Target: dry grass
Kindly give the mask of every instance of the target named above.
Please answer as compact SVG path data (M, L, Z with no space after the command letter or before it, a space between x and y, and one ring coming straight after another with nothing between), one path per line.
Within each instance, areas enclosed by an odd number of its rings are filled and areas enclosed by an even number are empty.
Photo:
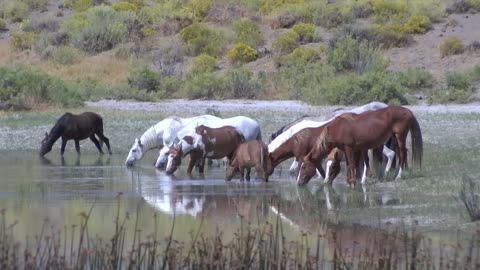
M34 66L46 72L50 75L69 81L81 79L89 79L96 80L108 83L116 83L126 78L128 74L129 64L129 60L118 59L109 53L104 53L92 56L87 56L77 63L68 66L60 65L50 60L42 60L29 51L17 52L13 51L8 44L0 44L0 65L10 65L20 63Z

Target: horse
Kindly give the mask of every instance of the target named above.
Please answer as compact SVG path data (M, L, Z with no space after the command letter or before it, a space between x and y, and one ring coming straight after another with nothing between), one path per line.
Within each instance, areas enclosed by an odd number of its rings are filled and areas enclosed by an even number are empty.
M270 144L278 136L289 129L302 121L307 120L318 122L323 122L329 119L331 119L345 112L361 113L366 111L375 110L387 107L388 105L384 103L375 101L364 105L350 109L346 109L342 108L336 109L333 114L329 117L319 116L321 117L315 117L303 116L297 119L282 127L271 135L271 139ZM388 164L392 165L392 160L395 158L394 153L387 148L384 153L388 159ZM296 174L298 166L298 161L294 160L291 165L289 170L291 174ZM315 125L310 124L309 127L314 127ZM289 134L293 134L291 130ZM390 168L390 165L385 168Z
M302 185L307 183L315 174L316 164L323 160L333 148L337 147L345 152L347 163L347 181L350 186L356 184L353 178L356 161L353 155L355 151L359 151L381 147L393 134L396 140L399 150L399 171L395 179L401 179L402 170L406 168L407 151L406 148L406 139L409 131L410 131L412 142L412 162L415 167L421 168L423 152L423 140L420 126L417 119L409 109L399 106L392 106L378 110L365 112L361 114L347 113L341 115L333 120L325 126L315 145L309 153L304 157L297 180L297 184Z
M187 169L187 173L191 174L193 167L198 160L200 160L199 172L203 174L205 159L206 157L214 159L218 159L226 157L230 160L234 151L239 145L245 141L243 134L238 131L235 127L229 126L225 126L218 128L211 128L204 125L201 125L195 128L196 135L201 138L196 140L189 136L185 136L180 145L174 146L169 153L166 171L167 174L171 174L175 172L177 168L181 163L182 154L184 156L190 153L190 162ZM184 145L189 143L190 147Z
M107 146L109 154L112 154L108 138L103 133L103 121L102 117L95 113L91 112L85 112L77 115L67 112L58 119L56 123L52 128L49 133L45 133L45 138L41 141L40 156L43 156L51 151L53 145L61 136L62 140L60 153L63 157L66 145L68 140L74 140L77 153L80 156L80 148L79 141L88 138L93 142L100 153L103 154L102 147L95 136L96 134L102 143L104 141Z
M225 180L230 181L233 177L236 172L240 172L241 177L240 180L244 182L245 174L245 170L247 171L246 178L247 181L250 181L250 172L252 167L255 167L257 175L262 174L263 181L268 182L269 173L272 170L271 161L268 157L268 148L266 144L262 141L258 140L254 140L243 143L236 148L233 153L230 161L227 167Z
M160 148L158 160L159 165L157 167L161 168L164 167L169 149L176 137L178 131L182 129L186 125L195 120L202 119L221 120L218 117L210 115L204 115L188 118L181 118L173 116L165 119L152 126L143 133L140 138L135 138L134 142L125 161L126 166L133 166L136 161L142 159L145 152L155 148Z
M301 160L305 157L316 142L318 136L322 133L324 125L331 121L331 119L326 121L320 122L305 120L298 123L278 136L268 145L269 157L272 163L272 168L275 168L277 165L286 160L293 157L297 160ZM324 179L325 177L325 173L320 162L315 166Z
M243 116L237 116L233 117L224 119L211 119L201 118L194 120L187 124L181 129L178 131L174 140L174 144L179 145L182 149L183 153L189 152L193 147L193 143L188 143L190 142L184 140L185 137L191 137L195 142L201 140L201 136L196 133L196 128L201 125L203 125L212 128L219 128L225 126L231 126L236 128L244 137L246 141L255 140L261 140L262 135L260 127L258 123L254 120L250 118ZM160 156L157 160L156 166L158 166L160 162ZM170 150L167 153L171 150L173 144L167 148ZM168 163L168 157L169 153L167 156L167 165Z

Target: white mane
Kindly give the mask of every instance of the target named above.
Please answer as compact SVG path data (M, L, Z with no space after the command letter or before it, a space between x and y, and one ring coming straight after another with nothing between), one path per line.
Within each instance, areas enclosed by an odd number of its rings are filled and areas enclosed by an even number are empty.
M307 128L312 128L319 127L333 120L335 118L331 118L331 119L324 121L320 122L309 120L304 120L296 124L287 130L282 133L278 136L268 145L268 149L269 153L270 153L274 151L301 130Z
M161 146L162 144L161 139L158 137L157 132L155 126L151 126L140 138L140 140L144 148L144 150L148 150L153 148L157 148Z

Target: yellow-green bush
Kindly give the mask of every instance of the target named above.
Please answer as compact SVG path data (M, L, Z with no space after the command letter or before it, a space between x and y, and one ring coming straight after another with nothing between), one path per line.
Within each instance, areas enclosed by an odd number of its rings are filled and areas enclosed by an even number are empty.
M186 51L191 55L197 55L201 53L205 53L213 56L217 56L223 51L224 43L224 37L222 33L208 28L206 25L196 23L186 27L180 31L180 37L186 46Z
M299 36L296 32L292 31L288 31L290 32L283 33L277 36L272 42L272 46L274 53L279 54L286 54L291 52L296 48L298 40L299 40Z
M12 32L10 36L10 44L13 49L18 50L22 50L31 49L34 42L38 36L39 35L33 32Z
M390 20L394 19L398 19L405 18L408 14L408 6L406 1L379 0L373 0L371 1L373 13L377 16L381 18Z
M118 2L112 4L112 8L116 11L131 11L135 13L138 12L139 8L138 6L129 2Z
M236 63L245 63L250 62L256 60L257 56L257 54L256 50L249 46L243 43L237 43L227 54L227 56L231 62Z
M214 70L217 63L217 60L213 57L207 54L200 54L200 55L194 58L193 61L192 65L190 68L190 72L192 73L211 72Z
M64 6L68 8L70 8L76 12L80 12L85 11L94 5L94 4L93 0L64 0Z
M83 55L83 52L75 48L67 46L62 46L55 49L52 54L52 57L54 61L62 65L70 65L74 63L79 61Z
M298 34L299 36L299 40L305 42L311 42L313 39L313 35L315 31L315 27L313 24L299 23L292 27L292 30Z
M431 22L428 16L410 16L404 26L406 32L411 33L425 33L431 25Z
M190 0L184 8L183 10L184 14L198 22L201 22L205 17L212 4L212 0Z
M6 8L5 13L6 18L10 19L14 22L19 22L23 20L28 16L29 8L27 4L23 2L19 1L12 1L7 4Z
M329 5L318 7L313 13L313 22L317 25L327 28L333 28L338 26L342 24L346 24L352 22L353 16L351 7L345 5L335 4L329 4Z
M447 37L440 43L439 48L441 56L442 57L443 57L451 55L460 54L464 51L464 47L463 43L461 39L457 37Z
M256 47L262 45L264 42L263 36L256 23L249 19L241 19L243 20L236 21L233 25L233 31L235 32L236 38L235 37L236 42L241 42L248 45L252 47Z
M395 47L399 47L407 45L411 40L411 36L406 30L405 25L399 24L386 24L382 25L376 24L372 24L368 30L371 40L374 44L381 45L385 48Z
M297 48L290 54L289 55L289 60L294 61L300 61L306 63L313 62L319 58L319 51L311 47L306 46L304 47Z
M140 30L143 36L146 37L151 37L155 35L156 34L156 30L150 26L143 26Z
M480 0L465 0L465 5L468 6L469 10L469 11L474 12L480 12Z

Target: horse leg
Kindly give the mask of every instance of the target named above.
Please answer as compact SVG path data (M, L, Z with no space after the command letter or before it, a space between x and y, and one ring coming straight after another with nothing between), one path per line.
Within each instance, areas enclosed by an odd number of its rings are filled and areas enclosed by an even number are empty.
M90 139L95 145L100 153L103 154L103 151L98 140L97 139L93 133L90 137Z
M74 140L75 144L75 148L77 152L78 155L80 155L80 149L79 140L76 139Z
M197 159L193 157L191 156L193 155L190 155L190 159L187 169L187 173L190 175L191 174L194 167L196 163Z
M240 180L242 183L245 179L245 168L243 167L239 167L240 175Z
M401 178L402 170L405 169L407 155L406 142L406 134L396 134L397 139L397 143L399 150L399 171L395 179L396 180L402 179Z
M110 146L109 140L105 135L104 137L103 131L101 132L97 132L97 134L102 141L106 144L109 154L112 155L111 147Z
M199 173L203 174L204 173L205 161L206 158L202 158L204 157L200 158Z
M367 173L370 169L369 163L368 150L364 150L366 151L361 151L363 156L363 172L361 180L361 183L362 185L366 183L367 175Z
M356 162L355 162L354 158L354 154L353 149L349 147L345 147L345 149L344 149L347 165L347 183L351 188L353 184L354 186L354 179L352 179L354 175L355 167Z
M60 150L62 158L64 156L65 148L66 148L67 140L63 138L62 139L61 146L61 150Z
M248 181L249 183L251 176L250 178L251 168L249 167L247 168L246 169L246 181Z
M385 174L386 174L390 171L392 164L392 162L395 156L395 152L388 148L389 147L384 146L383 149L382 153L387 157L387 163L385 169Z

